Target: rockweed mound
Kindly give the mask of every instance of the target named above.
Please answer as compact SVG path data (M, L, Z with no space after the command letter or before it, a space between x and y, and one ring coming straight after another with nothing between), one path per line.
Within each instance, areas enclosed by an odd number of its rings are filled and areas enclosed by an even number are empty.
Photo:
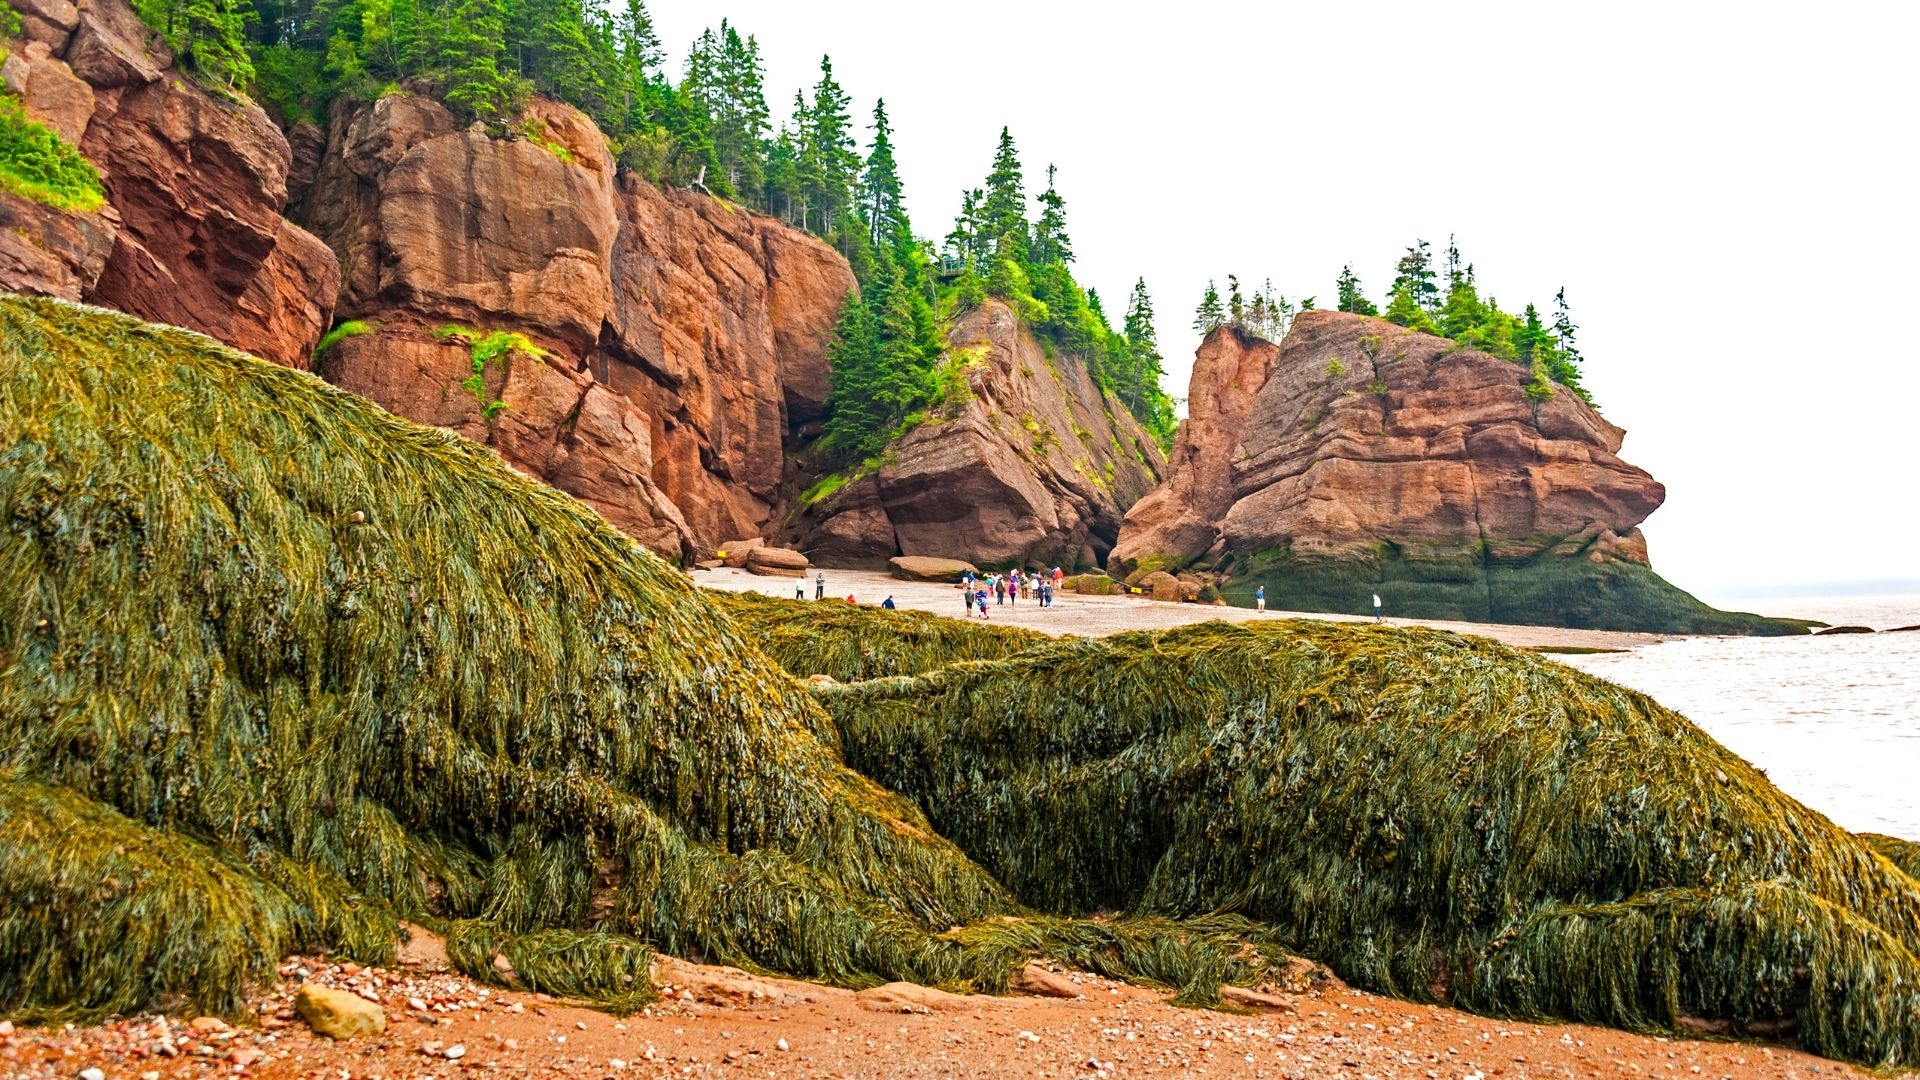
M628 1006L645 998L649 948L858 986L894 978L991 991L1035 954L1214 1001L1221 981L1257 982L1284 946L1303 950L1367 987L1486 1011L1668 1030L1688 1016L1798 1037L1810 1050L1872 1063L1920 1064L1920 881L1773 786L1682 718L1640 695L1496 643L1431 631L1296 622L1064 640L868 608L708 597L579 505L508 470L484 448L400 420L307 376L255 361L196 336L54 302L0 297L0 1013L27 1018L90 1017L166 1004L231 1014L283 953L313 948L376 962L391 957L401 918L440 926L461 969L487 979L503 954L526 986ZM798 673L868 680L806 691L768 656Z
M0 296L0 1015L28 1018L94 1017L166 1003L232 1014L281 954L315 948L374 962L391 957L400 918L441 926L463 971L493 979L491 957L505 954L526 986L629 1006L645 998L648 948L859 986L895 979L995 991L1029 955L1048 955L1118 975L1192 986L1202 1000L1224 979L1257 980L1263 954L1239 949L1261 931L1232 918L1185 926L1030 919L997 882L931 829L914 806L843 767L826 715L678 573L571 500L512 472L481 446L400 420L353 396L191 334L56 302Z
M1797 803L1682 717L1643 696L1525 652L1453 633L1300 621L1061 640L1005 658L815 691L834 716L848 764L919 803L933 824L1031 906L1065 916L1110 909L1171 918L1228 911L1270 928L1276 939L1370 989L1504 1015L1573 1018L1641 1030L1672 1030L1686 1017L1732 1021L1736 1031L1791 1032L1816 1052L1868 1062L1920 1062L1920 886L1867 843ZM1913 850L1899 841L1877 841L1894 858Z

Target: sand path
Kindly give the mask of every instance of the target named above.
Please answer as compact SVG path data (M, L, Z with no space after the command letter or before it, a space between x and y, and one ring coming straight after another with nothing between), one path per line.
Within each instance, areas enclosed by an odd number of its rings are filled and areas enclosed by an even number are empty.
M1024 597L1016 604L993 606L989 618L993 624L1019 626L1055 634L1099 636L1131 630L1171 628L1215 619L1238 622L1266 619L1298 618L1369 623L1371 618L1333 614L1269 611L1262 613L1247 608L1162 602L1131 596L1086 596L1062 591L1050 609ZM1389 624L1426 626L1489 637L1511 645L1529 648L1630 649L1661 642L1675 635L1394 618L1385 619ZM959 617L962 609L961 590L955 585L906 581L878 571L824 569L827 599L843 603L850 593L860 604L879 604L890 594L900 607ZM757 576L740 569L694 570L693 582L704 587L793 598L795 578ZM815 593L814 570L804 580L806 597Z

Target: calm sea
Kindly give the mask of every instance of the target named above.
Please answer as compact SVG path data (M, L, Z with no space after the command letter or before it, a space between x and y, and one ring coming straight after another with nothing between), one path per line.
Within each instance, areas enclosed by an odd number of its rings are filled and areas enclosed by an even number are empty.
M1803 638L1681 638L1619 654L1560 657L1572 665L1643 692L1689 717L1722 743L1765 771L1783 790L1850 830L1882 832L1920 841L1920 631L1888 634L1815 636ZM1797 598L1742 600L1742 609L1880 629L1920 624L1920 596L1883 598Z

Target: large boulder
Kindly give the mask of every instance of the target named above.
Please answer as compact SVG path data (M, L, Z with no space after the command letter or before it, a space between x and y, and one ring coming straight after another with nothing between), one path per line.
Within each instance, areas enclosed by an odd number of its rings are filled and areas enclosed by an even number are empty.
M959 580L967 572L978 574L978 567L962 560L925 556L897 556L888 560L894 576L908 580L940 582L951 582Z
M848 564L881 564L895 554L952 556L978 563L1093 565L1113 546L1125 509L1156 485L1164 459L1156 440L1136 423L1123 405L1096 385L1083 358L1069 351L1050 355L1005 304L993 299L963 316L949 335L950 357L967 366L967 398L891 443L884 464L848 483L808 510L802 525L809 548Z
M788 549L763 546L749 550L745 568L751 573L768 576L804 576L810 565L808 558L804 553Z

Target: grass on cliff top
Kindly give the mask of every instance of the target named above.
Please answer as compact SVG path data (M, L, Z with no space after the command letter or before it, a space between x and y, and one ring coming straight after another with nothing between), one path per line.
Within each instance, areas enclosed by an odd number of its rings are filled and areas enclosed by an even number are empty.
M28 118L21 100L9 94L0 93L0 189L55 208L80 213L93 213L105 203L105 192L98 171L82 154L51 129Z
M1495 642L1430 630L1281 621L1051 641L1010 656L815 691L834 717L848 764L917 801L932 823L1031 906L1066 918L1104 909L1176 919L1227 912L1268 928L1274 941L1330 964L1346 979L1371 989L1500 1015L1571 1018L1648 1031L1673 1031L1683 1016L1731 1020L1738 1030L1790 1031L1819 1053L1871 1063L1920 1063L1920 886L1855 837L1797 803L1690 723L1642 695ZM815 631L847 641L809 646L817 656L839 655L886 614L852 609Z
M469 975L493 980L492 955L506 955L525 985L629 1006L643 998L646 949L857 986L895 979L992 992L1031 954L1071 959L1117 976L1165 981L1204 999L1223 978L1256 979L1264 952L1240 953L1247 926L1032 918L907 802L843 767L828 717L679 574L569 498L514 473L485 448L404 421L312 377L243 356L196 335L54 301L0 296L0 1013L19 1019L88 1018L166 1005L231 1015L287 951L320 950L375 963L391 957L400 918L446 928L452 956Z

